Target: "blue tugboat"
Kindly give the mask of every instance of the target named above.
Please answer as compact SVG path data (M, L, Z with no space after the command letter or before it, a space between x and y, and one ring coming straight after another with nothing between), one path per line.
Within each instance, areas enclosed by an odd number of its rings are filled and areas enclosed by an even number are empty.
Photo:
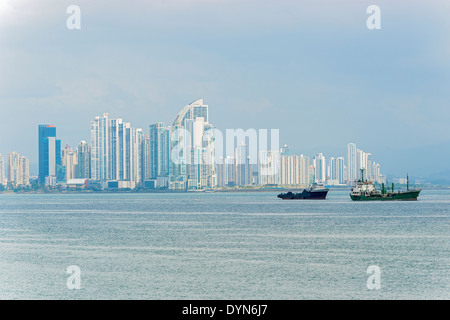
M299 200L303 199L318 200L322 200L326 199L327 193L330 190L322 185L314 184L308 189L304 189L302 192L294 193L293 192L281 193L277 197L286 200Z

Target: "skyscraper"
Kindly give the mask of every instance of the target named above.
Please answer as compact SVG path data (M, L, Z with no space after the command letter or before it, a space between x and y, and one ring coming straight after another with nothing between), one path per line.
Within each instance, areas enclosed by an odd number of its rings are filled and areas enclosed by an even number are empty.
M8 156L8 181L12 184L16 186L22 184L22 174L20 168L20 155L16 152L12 151Z
M167 177L169 172L169 128L165 127L162 122L158 122L149 126L150 132L149 139L150 137L150 176L152 179L156 179L159 177Z
M337 158L334 157L330 158L330 184L343 184L345 180L344 173L344 159L343 157L339 157Z
M5 173L5 162L4 158L2 154L0 154L0 185L6 185L7 183Z
M169 188L174 189L184 189L188 188L193 189L203 188L217 185L217 178L215 164L215 145L214 128L209 122L208 106L204 104L203 100L200 99L190 104L185 106L177 115L170 130L170 138L169 151L171 156L173 150L177 160L172 159L169 163L170 167L169 174Z
M281 183L281 172L280 155L280 151L272 150L260 150L258 160L258 180L260 185L277 185Z
M20 183L21 185L25 185L26 186L30 184L29 173L29 160L27 157L23 156L21 156L20 159L20 179L21 177Z
M141 150L140 157L141 165L141 183L142 183L146 180L150 180L150 137L149 135L145 135L141 143Z
M46 177L56 177L58 170L61 165L61 141L56 139L56 127L52 125L39 125L39 136L38 140L39 152L39 184L45 184Z
M322 153L319 153L315 155L313 160L315 169L315 182L318 183L325 183L326 181L326 162L325 158Z
M62 164L65 168L65 181L67 182L72 179L76 177L75 169L77 165L78 159L76 152L76 151L72 150L69 145L66 145L66 146L62 152L63 153L62 158Z
M249 184L249 179L248 181L249 176L248 173L249 169L248 152L247 144L246 144L242 141L240 145L236 148L236 177L237 183L235 183L239 186L244 186Z
M343 157L338 157L337 160L337 179L340 185L345 183L345 161Z
M140 183L143 182L142 177L142 169L143 171L142 164L142 153L143 141L145 137L144 131L140 128L139 128L135 130L135 137L133 143L133 166L132 181L133 179L136 183Z
M90 169L91 162L90 155L90 148L88 144L84 141L81 141L78 146L77 149L78 162L77 167L77 178L82 179L90 179L90 174L91 176Z
M347 166L348 182L352 183L358 176L357 177L358 172L357 165L357 151L356 144L354 143L349 143L347 146Z
M91 179L98 181L106 181L110 179L109 166L109 127L108 114L104 112L103 116L96 116L94 120L91 123Z

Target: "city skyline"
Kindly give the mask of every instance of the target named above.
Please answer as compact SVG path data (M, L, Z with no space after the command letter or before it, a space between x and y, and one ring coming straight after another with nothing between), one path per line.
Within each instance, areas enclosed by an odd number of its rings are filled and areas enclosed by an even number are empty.
M54 188L59 184L68 184L73 180L87 180L100 183L100 188L147 188L151 184L153 188L165 188L171 190L186 190L236 186L291 185L309 185L315 183L333 185L350 185L358 178L360 169L364 169L364 179L380 183L386 183L386 177L381 173L379 164L373 161L371 153L367 153L360 149L353 143L347 144L347 159L339 155L334 155L328 158L322 153L317 153L312 157L302 153L297 155L292 153L287 145L280 147L278 132L272 138L268 149L267 132L259 130L260 138L255 130L227 130L226 137L209 122L209 107L202 98L184 106L176 116L172 124L167 126L162 121L148 125L148 131L138 128L120 118L111 118L107 112L90 121L90 144L82 140L73 148L68 144L63 148L64 142L59 136L55 125L43 124L38 125L39 174L37 183ZM17 178L10 178L9 172L13 166L8 155L8 180L17 185ZM19 162L19 155L13 152L13 157ZM26 170L29 177L29 164L27 159ZM4 166L4 161L0 161L0 171Z

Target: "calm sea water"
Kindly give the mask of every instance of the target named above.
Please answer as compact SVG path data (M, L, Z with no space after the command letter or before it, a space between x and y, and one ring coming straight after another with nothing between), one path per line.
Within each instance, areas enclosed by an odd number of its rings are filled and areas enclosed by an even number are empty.
M347 191L332 191L326 201L284 201L276 198L277 192L257 193L132 194L94 194L0 195L0 299L304 299L450 299L450 190L423 190L417 202L382 202L362 203L350 201ZM70 290L67 286L67 266L77 265L81 272L81 289ZM366 283L369 276L366 271L373 264L381 269L381 290L369 290Z

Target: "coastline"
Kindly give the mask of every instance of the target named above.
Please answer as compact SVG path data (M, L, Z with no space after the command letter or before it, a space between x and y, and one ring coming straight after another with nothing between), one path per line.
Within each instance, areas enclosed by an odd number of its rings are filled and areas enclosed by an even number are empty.
M122 190L60 190L56 189L43 191L43 190L18 191L8 190L0 191L0 195L5 194L88 194L97 193L111 194L118 193L122 194L127 193L135 193L139 194L146 193L168 193L177 194L184 193L188 194L209 193L239 193L272 192L284 192L288 191L301 190L306 187L297 186L295 187L270 187L272 188L256 187L252 188L250 187L240 188L236 187L230 188L206 189L202 190L179 190L157 189L138 189L130 190L126 189ZM450 190L450 186L420 186L424 190ZM337 187L329 186L329 192L344 191L348 191L352 188L348 186Z

